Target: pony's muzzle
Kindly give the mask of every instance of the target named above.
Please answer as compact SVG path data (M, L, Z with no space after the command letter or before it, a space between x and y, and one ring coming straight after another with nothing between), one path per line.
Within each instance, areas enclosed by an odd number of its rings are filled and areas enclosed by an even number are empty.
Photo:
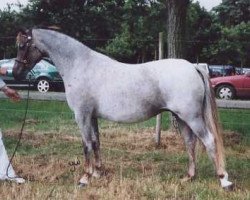
M16 62L15 62L12 72L12 74L15 80L20 81L26 78L26 70L23 70L23 67L17 65L19 64Z

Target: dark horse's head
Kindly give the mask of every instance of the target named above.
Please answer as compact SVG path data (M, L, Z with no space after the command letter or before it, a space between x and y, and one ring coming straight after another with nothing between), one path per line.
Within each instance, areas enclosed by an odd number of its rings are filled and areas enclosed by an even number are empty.
M18 48L17 55L13 69L13 75L16 80L21 80L25 78L27 74L35 65L38 62L42 59L43 55L43 53L38 49L34 43L34 40L32 36L32 32L31 30L23 31L23 30L19 32L17 36L16 41Z

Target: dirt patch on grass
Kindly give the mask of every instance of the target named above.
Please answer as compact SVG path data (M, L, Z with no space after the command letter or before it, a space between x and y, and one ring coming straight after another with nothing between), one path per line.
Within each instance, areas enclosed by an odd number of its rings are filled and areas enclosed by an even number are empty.
M60 179L70 171L70 167L67 162L67 161L60 159L56 158L56 156L40 155L36 156L26 156L22 157L23 161L19 162L18 167L18 169L23 169L18 173L22 175L23 175L24 178L30 181L36 181L50 183L58 182L59 180Z
M164 150L168 152L182 152L186 151L185 145L183 140L182 135L168 131L162 131L161 138L161 143L158 147L155 142L155 133L153 129L136 130L131 130L120 128L113 128L109 129L101 130L100 139L102 148L117 149L136 152L138 153L146 151L153 151L157 149ZM23 132L22 138L22 142L32 145L35 149L37 147L45 146L49 143L58 142L72 143L76 142L81 143L81 139L80 135L70 135L66 133L60 133L60 134L52 132L45 133L33 132ZM240 144L243 139L242 135L236 132L227 131L223 134L224 144L225 147L233 147ZM6 137L18 139L18 132L11 130L4 132L4 137Z
M22 135L21 143L22 141L31 145L35 147L39 147L43 145L45 145L49 142L57 141L61 140L62 141L67 141L71 142L76 141L80 141L80 135L79 137L66 134L60 134L53 132L48 132L44 133L38 132L24 131ZM4 132L4 137L14 138L17 139L19 138L19 132L11 130L9 130Z
M141 150L145 150L164 149L170 151L181 151L185 150L183 140L181 135L167 131L162 131L161 142L160 146L157 146L155 142L155 135L154 130L149 129L135 132L125 130L118 128L119 129L104 130L100 135L101 146L111 146L115 148L119 148L123 149L140 151ZM44 145L49 142L58 141L72 142L81 141L81 136L72 135L61 133L62 134L54 133L23 132L22 137L22 141L30 144L35 147L38 147ZM4 133L5 138L6 137L18 139L19 133L13 130L9 130Z
M225 147L230 146L232 146L237 145L241 143L243 138L242 135L242 134L236 132L228 131L223 134L224 145Z
M140 151L149 150L162 149L173 152L180 151L185 151L185 146L183 138L180 134L175 133L168 131L162 131L161 138L161 143L158 147L155 142L155 133L153 129L146 129L134 131L121 128L114 128L102 130L100 136L101 146L117 148L128 150L133 150ZM36 132L36 133L28 131L30 132L23 132L22 141L30 144L35 147L39 147L45 145L49 142L57 141L74 142L81 142L81 138L80 135L70 135L66 133L60 133L60 134L52 132L42 133ZM242 135L240 133L229 131L223 133L224 147L231 147L237 145L241 143L243 139ZM19 135L19 132L10 130L4 132L4 137L6 137L18 139Z
M114 129L112 130L104 130L106 131L102 134L101 141L102 145L112 146L114 148L120 148L126 150L127 150L146 151L144 150L151 151L157 149L163 149L169 151L183 151L185 148L181 135L167 131L162 131L161 138L161 142L160 146L157 146L155 140L155 133L153 129L148 129L140 131L128 131L121 129Z

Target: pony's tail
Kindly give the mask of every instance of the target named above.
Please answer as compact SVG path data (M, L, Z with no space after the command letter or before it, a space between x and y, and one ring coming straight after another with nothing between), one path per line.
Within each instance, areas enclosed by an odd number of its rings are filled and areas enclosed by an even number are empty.
M196 67L198 71L202 76L204 83L205 88L204 105L203 109L204 117L205 122L211 133L213 134L215 142L216 150L216 156L217 162L220 166L217 167L225 169L224 154L224 149L222 136L221 131L221 129L219 125L219 121L214 91L211 86L211 82L207 74L204 70L201 70Z

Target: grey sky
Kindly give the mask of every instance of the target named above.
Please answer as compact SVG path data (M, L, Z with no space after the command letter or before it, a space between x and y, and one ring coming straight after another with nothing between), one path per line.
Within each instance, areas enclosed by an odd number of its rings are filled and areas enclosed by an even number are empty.
M201 6L206 8L209 11L215 6L219 5L222 1L223 0L194 0L194 2L199 1ZM7 5L7 3L15 3L20 2L20 3L25 5L26 3L27 5L28 0L0 0L0 9L2 9L6 7Z
M199 2L201 6L206 8L206 10L210 11L212 8L218 5L223 1L221 0L194 0L194 2L198 1Z
M0 9L6 8L8 3L10 4L15 3L21 2L19 3L26 5L28 1L29 0L0 0Z

